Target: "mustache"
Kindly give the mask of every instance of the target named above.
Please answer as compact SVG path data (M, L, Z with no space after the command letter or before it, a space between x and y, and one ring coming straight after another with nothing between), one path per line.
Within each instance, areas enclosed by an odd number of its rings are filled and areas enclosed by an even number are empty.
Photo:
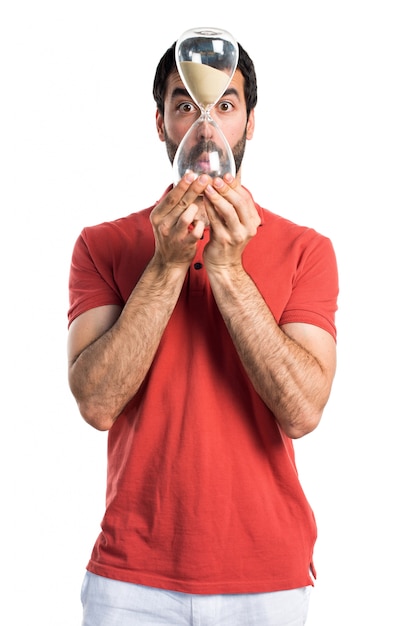
M201 154L205 152L210 153L214 153L214 152L218 153L220 159L223 155L223 150L214 142L210 140L206 141L202 140L195 145L190 149L189 155L189 159L192 161L196 160Z

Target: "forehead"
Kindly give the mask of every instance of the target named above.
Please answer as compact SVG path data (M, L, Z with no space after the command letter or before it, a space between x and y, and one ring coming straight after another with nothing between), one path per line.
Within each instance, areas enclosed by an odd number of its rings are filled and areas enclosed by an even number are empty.
M178 72L174 71L168 76L166 85L165 100L170 100L179 93L179 90L186 90ZM241 103L245 103L244 86L244 78L240 70L237 69L232 79L228 88L232 90L232 95L234 95L238 98Z

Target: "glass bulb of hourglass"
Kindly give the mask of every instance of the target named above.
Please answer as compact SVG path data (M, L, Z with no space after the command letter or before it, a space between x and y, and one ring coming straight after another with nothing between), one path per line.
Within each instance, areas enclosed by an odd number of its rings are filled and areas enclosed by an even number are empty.
M212 109L225 92L232 79L238 63L238 45L234 38L227 31L211 28L197 28L185 32L177 41L175 49L175 57L178 71L185 87L199 108L201 113L199 118L187 132L177 150L173 164L175 183L179 181L186 171L192 170L197 174L206 173L212 176L223 176L227 171L235 175L235 164L231 149L223 133L211 115Z

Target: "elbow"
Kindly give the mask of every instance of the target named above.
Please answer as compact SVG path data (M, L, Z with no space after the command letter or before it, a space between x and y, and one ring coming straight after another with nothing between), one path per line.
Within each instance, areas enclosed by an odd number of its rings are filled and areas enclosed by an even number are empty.
M317 427L318 423L309 422L301 426L292 426L284 428L285 433L289 438L294 440L299 439L305 436L313 431Z
M102 431L109 431L119 415L114 415L107 410L105 410L101 407L97 406L97 404L86 401L77 401L79 411L84 420L91 426L97 430Z
M318 411L306 411L294 418L290 420L287 418L280 421L278 420L283 431L289 439L299 439L310 433L316 429L320 422L323 413L322 409Z
M312 432L316 429L320 422L329 397L329 391L313 398L304 398L300 403L287 404L287 406L283 406L281 415L276 417L282 429L289 438L294 439L299 439Z
M79 378L73 377L70 372L69 379L69 386L72 394L77 404L80 414L87 423L94 428L100 431L108 431L112 426L116 420L120 412L118 407L111 406L97 393L88 393L79 382Z

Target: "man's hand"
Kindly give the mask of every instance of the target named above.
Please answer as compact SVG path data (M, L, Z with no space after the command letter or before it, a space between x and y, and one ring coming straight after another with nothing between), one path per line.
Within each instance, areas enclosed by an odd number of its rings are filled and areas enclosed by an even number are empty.
M213 180L205 175L198 177L191 172L186 174L180 181L163 199L154 209L151 214L151 221L156 243L155 260L164 265L189 266L195 255L197 242L201 239L206 224L201 218L201 208L202 194Z
M207 271L212 270L237 266L242 266L242 254L248 242L254 237L262 221L256 209L252 198L248 192L244 189L236 178L226 174L224 179L215 178L212 183L206 186L204 193L207 214L210 222L211 233L209 242L204 251L204 259Z

